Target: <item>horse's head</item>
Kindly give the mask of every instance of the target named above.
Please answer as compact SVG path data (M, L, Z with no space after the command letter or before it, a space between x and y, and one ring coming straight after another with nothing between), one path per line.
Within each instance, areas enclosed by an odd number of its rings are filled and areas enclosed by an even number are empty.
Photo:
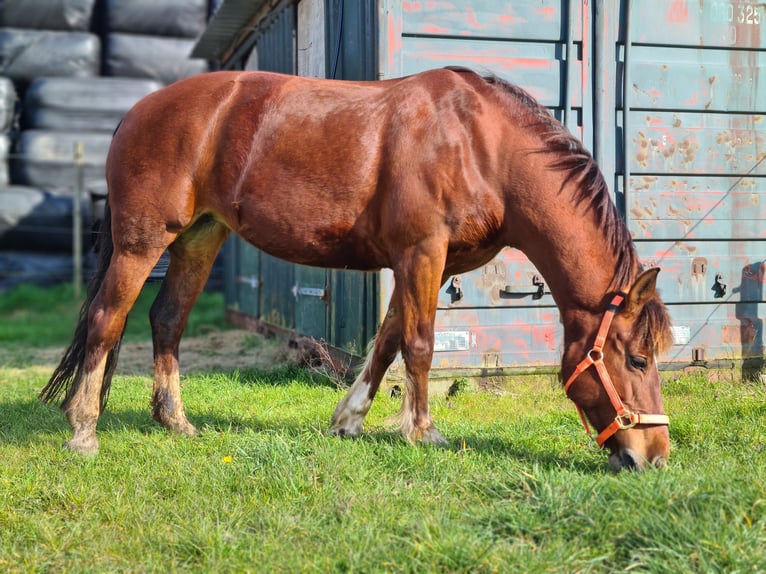
M666 309L655 291L657 274L660 270L655 268L642 273L627 293L619 293L614 296L601 317L581 316L581 324L572 339L568 340L562 363L562 375L568 377L565 383L565 391L598 432L597 443L610 449L609 463L616 471L624 468L641 470L648 465L660 467L666 463L669 453L668 421L663 408L656 357L670 343L670 323Z

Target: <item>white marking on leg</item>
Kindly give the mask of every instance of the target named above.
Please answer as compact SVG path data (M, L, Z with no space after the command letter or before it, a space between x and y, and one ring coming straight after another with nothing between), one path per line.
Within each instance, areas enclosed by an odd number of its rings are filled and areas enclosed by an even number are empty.
M169 430L178 433L192 436L197 434L197 429L188 420L185 414L180 392L180 377L177 367L167 376L155 367L154 381L152 418L163 425Z
M105 353L102 359L93 371L81 374L81 380L67 407L66 416L73 430L73 437L63 446L68 449L81 454L90 455L98 454L99 446L96 431L97 422L100 415L100 397L107 356Z
M419 439L415 435L415 428L414 415L411 398L413 385L410 377L408 374L406 378L405 388L403 394L401 407L398 413L387 420L386 424L391 427L399 430L403 436L408 442L415 443Z
M362 433L364 420L371 407L372 401L369 395L370 390L369 367L373 353L369 352L365 364L360 374L336 408L332 420L330 433L342 436L357 436Z
M408 442L413 443L421 442L424 444L431 444L439 446L447 446L448 442L441 434L433 423L429 414L428 421L428 426L424 428L418 428L415 419L415 414L411 398L414 388L414 384L408 374L403 395L402 406L398 414L388 419L387 424L395 428L399 429L402 435Z

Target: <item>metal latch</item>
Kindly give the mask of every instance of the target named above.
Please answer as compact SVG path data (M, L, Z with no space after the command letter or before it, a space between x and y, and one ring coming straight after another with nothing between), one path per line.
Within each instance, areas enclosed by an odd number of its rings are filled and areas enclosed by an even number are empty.
M462 299L464 295L461 287L462 283L461 277L457 275L453 276L447 289L447 293L449 293L451 297L453 303Z
M502 296L508 296L516 298L519 298L531 295L533 300L539 300L545 295L545 284L540 275L534 274L532 280L532 286L537 288L533 291L518 291L511 285L507 285L502 289L500 291Z
M725 296L727 289L727 285L722 281L723 277L721 273L715 274L715 280L712 289L714 292L714 298L721 298Z
M235 282L248 285L252 288L250 289L257 289L260 285L260 281L258 277L252 275L250 276L244 276L238 275Z

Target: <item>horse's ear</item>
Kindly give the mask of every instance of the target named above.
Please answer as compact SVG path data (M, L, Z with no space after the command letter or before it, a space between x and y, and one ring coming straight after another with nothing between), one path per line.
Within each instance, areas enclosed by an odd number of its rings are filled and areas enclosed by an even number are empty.
M632 316L638 315L646 302L654 296L656 289L656 284L657 276L660 270L658 266L642 272L638 277L631 288L626 301L623 312L625 315Z

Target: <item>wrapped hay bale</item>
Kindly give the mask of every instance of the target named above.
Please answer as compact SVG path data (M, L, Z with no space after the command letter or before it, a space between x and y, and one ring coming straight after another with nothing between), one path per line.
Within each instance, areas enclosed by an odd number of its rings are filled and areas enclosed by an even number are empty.
M100 70L100 42L97 36L88 33L30 30L3 28L0 31L0 74L24 85L41 76L85 77L98 75Z
M106 26L109 33L120 33L165 36L187 38L196 38L204 32L209 9L207 0L105 0Z
M161 83L147 79L98 77L96 78L39 78L31 83L25 94L22 126L26 129L37 129L65 131L114 132L122 118L135 103L148 94L162 87Z
M17 146L17 157L11 161L13 182L20 184L44 188L66 187L74 189L78 181L78 167L75 160L75 147L78 141L83 144L83 176L86 181L104 178L106 158L112 137L111 133L81 132L62 132L47 130L27 130L21 133Z
M179 38L112 33L107 38L105 70L108 76L147 78L169 84L186 77L207 71L209 66L205 60L189 58L194 45L194 40Z
M80 31L85 32L90 30L94 8L95 0L5 0L4 2L0 1L0 27L20 28L44 30Z

